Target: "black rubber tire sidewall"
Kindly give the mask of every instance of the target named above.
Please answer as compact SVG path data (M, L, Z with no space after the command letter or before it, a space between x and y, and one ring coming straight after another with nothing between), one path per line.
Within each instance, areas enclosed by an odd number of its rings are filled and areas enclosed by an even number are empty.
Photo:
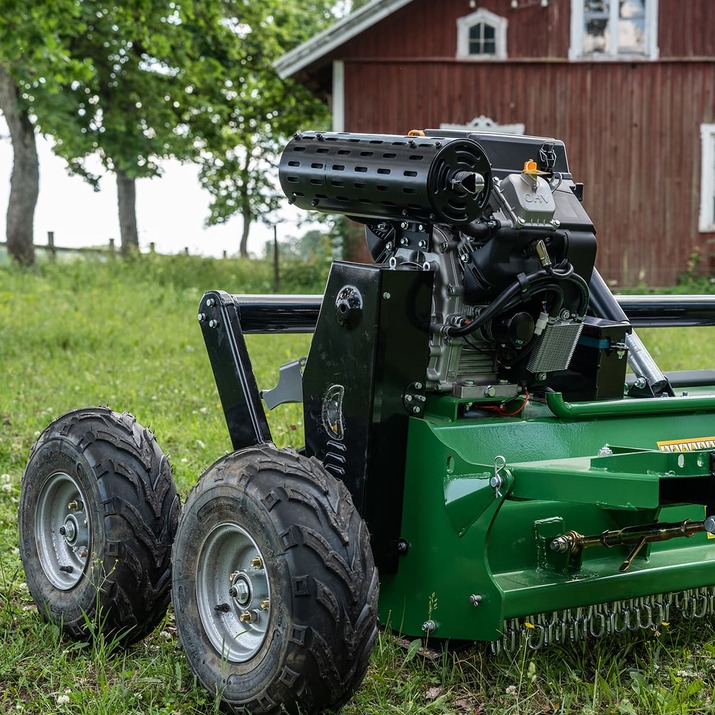
M344 486L324 471L321 464L286 450L254 448L221 459L209 469L187 500L174 544L173 598L179 638L194 673L209 690L220 697L225 708L233 712L257 715L279 713L312 713L339 706L348 699L364 677L376 632L377 578L366 529ZM244 663L227 663L213 646L202 626L195 589L203 545L207 536L219 523L234 522L246 530L264 555L271 587L271 614L266 636L256 654ZM288 488L300 502L299 490L307 489L306 502L317 501L319 509L331 511L325 500L340 501L340 518L348 517L340 529L322 528L320 536L335 552L339 571L348 562L351 582L348 588L335 580L332 568L302 545L292 545L298 530L315 527L319 520L311 520L305 507L275 503L284 499ZM321 485L330 483L325 495ZM335 537L342 529L344 540Z
M121 636L125 644L137 641L152 631L165 615L170 599L171 546L176 529L180 505L168 462L150 432L137 424L132 416L119 414L105 408L87 408L68 413L55 420L39 437L32 450L23 476L19 509L20 552L29 591L42 615L63 628L73 638L84 639L100 631L109 636ZM82 578L69 591L55 587L45 573L40 560L35 530L38 502L47 481L59 471L74 479L84 495L91 526L91 552Z

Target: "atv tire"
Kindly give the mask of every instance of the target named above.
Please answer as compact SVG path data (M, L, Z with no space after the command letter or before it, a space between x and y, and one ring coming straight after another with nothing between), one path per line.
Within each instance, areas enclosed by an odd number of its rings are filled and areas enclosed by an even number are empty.
M170 600L170 566L171 548L177 525L180 506L169 463L150 431L141 427L130 414L118 414L106 408L87 408L65 414L48 426L33 446L22 481L19 512L20 552L29 591L42 615L76 639L87 639L101 632L126 644L137 641L152 631L163 618Z
M209 468L189 496L183 510L173 550L173 600L179 638L194 674L229 712L256 715L309 714L337 708L347 701L364 677L377 629L378 580L366 527L344 485L326 472L319 461L272 447L254 447L229 455Z

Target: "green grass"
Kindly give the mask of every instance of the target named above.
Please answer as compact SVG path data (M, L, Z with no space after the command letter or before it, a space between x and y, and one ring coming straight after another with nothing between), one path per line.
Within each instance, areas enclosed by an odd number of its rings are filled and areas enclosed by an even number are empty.
M194 682L177 641L171 613L151 637L126 651L100 638L89 644L74 643L40 619L28 595L18 554L17 513L20 480L31 444L52 419L77 406L104 405L134 413L142 424L151 427L171 460L179 490L185 495L203 471L231 447L195 315L203 290L218 288L236 292L269 292L272 286L271 266L261 262L217 261L183 257L148 257L127 261L45 264L33 272L0 266L0 532L4 545L0 553L0 713L39 713L196 715L216 712L216 703ZM485 648L418 651L419 643L404 643L389 633L380 634L365 683L343 711L346 715L397 713L565 713L592 714L710 713L715 685L715 633L710 623L700 622L619 638L491 657ZM715 345L713 329L644 331L643 337L664 369L710 367ZM249 347L260 386L275 385L278 365L308 352L307 336L249 336ZM286 265L282 277L285 292L320 292L326 276L324 265ZM301 412L294 407L278 408L269 420L277 443L298 445L302 440Z

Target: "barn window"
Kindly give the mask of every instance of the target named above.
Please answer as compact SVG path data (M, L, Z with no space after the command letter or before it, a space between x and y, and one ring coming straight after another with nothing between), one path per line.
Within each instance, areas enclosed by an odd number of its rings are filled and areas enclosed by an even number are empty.
M598 59L629 58L656 59L658 55L657 40L657 0L572 0L571 41L570 59Z
M485 9L480 9L469 15L457 19L457 57L467 59L505 59L507 55L506 48L506 42L507 20Z
M702 124L701 129L702 152L701 197L699 228L700 232L715 232L715 124Z

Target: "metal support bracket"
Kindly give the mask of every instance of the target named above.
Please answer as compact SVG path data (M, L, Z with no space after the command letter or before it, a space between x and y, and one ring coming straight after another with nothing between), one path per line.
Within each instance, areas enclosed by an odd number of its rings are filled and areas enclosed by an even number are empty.
M303 399L302 379L303 371L306 361L306 357L302 357L298 359L285 364L279 367L279 376L277 385L273 389L261 391L261 395L267 407L272 410L278 405L288 403L302 403Z
M234 450L271 442L272 438L241 327L238 307L231 295L220 291L212 291L205 294L200 303L198 316Z

